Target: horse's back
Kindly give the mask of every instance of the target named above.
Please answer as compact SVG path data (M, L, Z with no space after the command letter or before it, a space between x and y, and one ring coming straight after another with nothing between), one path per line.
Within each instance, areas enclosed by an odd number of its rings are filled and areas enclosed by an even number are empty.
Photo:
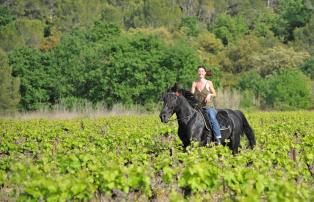
M218 109L217 112L217 119L223 119L227 120L227 123L231 125L233 130L242 130L242 117L244 116L242 112L240 110L224 109Z
M240 110L226 109L217 109L217 117L218 115L220 116L229 117L227 118L233 119L237 118L242 119L243 114Z

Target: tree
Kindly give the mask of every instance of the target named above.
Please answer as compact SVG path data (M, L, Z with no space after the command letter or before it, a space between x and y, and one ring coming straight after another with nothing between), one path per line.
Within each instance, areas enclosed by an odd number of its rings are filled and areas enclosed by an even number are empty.
M199 54L202 61L202 63L211 65L212 66L219 66L219 57L216 56L222 51L224 47L220 39L216 38L214 34L209 32L203 32L198 35L193 42L194 47L197 49L198 53Z
M242 74L240 78L236 84L236 88L237 88L249 94L248 92L253 92L256 101L257 100L259 102L264 98L267 90L267 81L263 78L261 76L256 70L251 70L253 71L244 72L246 73ZM262 102L264 101L263 99Z
M301 67L301 71L302 70L304 74L308 75L313 81L314 79L314 56L313 56L307 60Z
M306 24L309 20L313 11L309 8L306 5L304 0L279 0L278 11L279 14L275 24L274 25L272 29L276 35L280 38L285 42L292 41L294 40L293 33L293 31L297 28L305 26Z
M1 28L5 26L15 19L9 12L10 11L6 10L8 9L2 6L0 6L0 31L1 29Z
M153 27L165 26L171 28L175 27L179 24L181 17L181 12L179 7L177 6L175 1L163 0L146 0L145 2L144 0L143 11L143 15L146 26Z
M13 15L19 18L21 17L25 17L29 19L33 19L44 20L46 16L49 16L49 7L46 5L50 5L53 1L53 0L42 1L36 0L30 0L26 1L22 0L17 0L13 1L7 0L3 0L5 5L10 11Z
M184 29L185 29L186 35L189 36L194 36L194 37L198 35L200 31L199 25L198 21L196 17L183 17L181 20L181 22L179 26L179 28Z
M274 25L278 16L272 9L268 8L263 8L265 9L255 10L254 15L252 13L251 18L248 22L249 27L257 36L262 37L268 38L273 37L274 33L272 32L272 28ZM246 13L243 13L242 16L244 16L247 21Z
M89 1L81 0L56 0L55 2L55 6L53 6L54 11L53 16L52 22L58 26L61 30L69 30L74 27L81 26L91 25L96 21L100 19L104 4L101 0L93 0Z
M210 53L216 54L223 49L223 45L221 41L217 38L216 39L215 35L209 32L202 32L196 39L197 47L201 48L202 50L207 52Z
M102 11L101 16L101 20L107 23L113 23L120 26L120 27L124 27L123 14L123 13L120 8L109 4L105 4L104 9Z
M287 69L278 72L274 74L267 78L267 91L265 91L265 104L274 108L282 110L291 109L307 109L311 106L313 97L311 95L311 83L310 79L303 74L300 70L294 69Z
M263 52L260 53L256 52L252 58L252 63L254 66L254 68L258 70L263 77L275 71L276 71L289 68L299 68L309 56L310 55L306 52L298 52L291 48L281 45L280 46L276 46L272 48L265 49Z
M15 110L20 100L19 88L20 83L19 78L14 77L10 74L12 74L12 70L10 66L8 64L8 60L6 55L5 52L0 49L0 111L10 111Z
M242 91L250 90L255 94L255 98L261 102L261 108L270 108L282 110L293 109L306 109L311 107L312 102L313 98L311 94L311 83L310 79L303 74L300 70L292 68L282 69L271 74L264 78L260 76L258 72L254 71L249 72L242 76L237 85Z
M0 40L2 43L1 42L0 46L4 51L8 52L18 47L23 47L23 46L36 48L40 47L41 42L43 41L44 35L44 26L41 21L37 20L32 20L21 18L11 22L5 26L0 30Z
M247 33L249 29L244 20L241 16L233 17L229 15L225 14L220 14L215 21L213 25L210 29L219 39L221 39L225 46L232 42L236 41L236 39L240 38L245 34Z
M293 43L293 45L297 48L302 50L306 50L312 54L314 54L314 14L312 14L311 18L307 24L303 27L301 28L296 28L293 33L295 40Z
M215 5L214 7L215 2L213 1L197 0L191 1L193 0L178 0L177 3L180 8L181 9L184 16L189 17L194 17L200 22L207 23L211 21L215 12Z
M259 53L262 49L261 42L260 38L256 37L255 35L251 34L252 35L248 35L229 45L222 54L220 63L224 71L235 73L239 73L250 70L256 68L252 62L252 57L253 57L255 53Z
M49 104L49 89L54 87L51 81L52 77L48 74L49 66L45 61L45 57L39 50L30 48L20 48L13 51L9 54L10 67L11 66L13 70L13 75L18 76L20 79L21 106L23 109L32 110L39 109L42 104Z

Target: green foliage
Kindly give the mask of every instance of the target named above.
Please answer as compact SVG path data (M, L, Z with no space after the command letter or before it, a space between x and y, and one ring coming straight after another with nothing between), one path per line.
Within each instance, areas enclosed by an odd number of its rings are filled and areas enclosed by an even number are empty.
M298 28L295 29L293 34L295 39L294 43L293 44L300 49L307 50L309 53L314 54L314 41L313 43L314 34L313 29L314 31L314 15L313 13L309 21L304 27Z
M104 40L108 40L114 36L115 36L119 35L121 31L120 30L116 25L112 24L103 23L99 21L96 21L90 30L88 30L88 33L83 33L86 34L86 38L92 42L94 42Z
M181 40L177 40L174 45L168 50L167 57L165 60L164 66L166 67L170 67L174 68L175 74L175 81L177 81L181 83L186 86L190 86L193 79L193 75L196 75L197 69L198 64L199 66L199 60L198 55L197 55L195 50L191 48L188 44L184 43L185 42ZM172 83L173 79L169 79L167 82L168 86Z
M301 27L305 26L305 25L309 20L313 11L305 5L306 0L280 0L279 2L278 9L279 17L278 15L277 21L274 26L273 29L276 35L280 37L285 42L293 40L293 32L295 28Z
M196 40L197 46L202 51L214 54L218 54L223 48L223 45L221 41L214 36L215 35L209 32L204 32L198 36Z
M242 76L237 85L240 89L245 90L249 89L253 91L256 95L258 95L262 94L266 90L264 82L266 81L260 76L260 74L256 71L249 71Z
M251 90L245 90L241 92L241 95L240 106L242 109L246 109L246 110L250 109L254 107L256 107L256 110L258 106L254 106L254 105L258 105L260 103L254 103L255 97L256 99L256 94Z
M1 40L0 48L7 52L12 50L18 46L20 46L23 44L23 40L19 34L18 35L16 27L14 21L4 26L0 31L0 42Z
M220 39L216 38L214 34L206 31L201 33L195 38L193 40L193 45L197 50L201 60L203 64L207 64L211 66L219 66L219 57L217 57L224 47L223 44Z
M16 20L9 23L0 30L0 41L2 41L1 45L0 46L3 50L7 52L12 50L16 48L25 46L28 47L39 48L42 41L44 37L44 27L41 21L37 20L33 20L25 19L21 18Z
M0 6L0 30L5 26L15 19L9 12L6 7L2 6Z
M20 100L19 88L20 82L19 78L13 77L12 74L12 70L8 63L8 60L6 55L0 48L0 112L11 111L15 110Z
M100 0L84 1L86 0L69 0L65 1L61 0L57 0L54 7L56 8L54 12L49 14L53 16L52 22L57 25L60 29L65 30L69 30L74 27L80 26L84 26L93 24L96 20L100 19L103 7L103 2Z
M158 201L177 200L197 201L202 200L210 201L214 200L227 201L231 198L236 201L313 201L314 190L313 185L314 180L308 165L314 165L313 139L314 129L314 116L312 112L298 111L300 112L258 112L245 114L256 134L257 144L253 150L245 149L245 141L241 142L243 146L239 154L233 155L228 147L216 146L202 147L190 146L185 152L177 135L177 124L162 124L156 115L126 116L114 116L95 119L78 118L71 120L53 120L49 119L21 120L0 119L1 142L0 147L1 154L0 163L0 185L7 189L0 189L0 197L9 201L90 201L99 200L100 195L103 200L131 201L135 200L147 201L153 198Z
M164 0L145 0L143 6L143 15L144 21L146 26L153 27L165 26L170 28L176 26L180 21L181 17L181 13L180 8L176 5L174 1Z
M223 85L232 86L248 71L258 72L263 77L288 68L299 68L312 78L311 67L313 66L311 60L307 60L313 52L313 2L307 0L267 1L261 0L223 1L151 0L112 0L108 1L96 0L87 1L81 0L65 0L47 1L31 0L27 1L19 0L14 1L4 0L0 7L0 48L10 55L10 63L13 73L19 76L26 72L21 78L21 109L37 109L42 105L50 105L59 104L65 100L75 103L106 103L109 107L118 102L129 105L140 104L151 106L158 100L160 93L176 81L182 82L188 88L195 74L195 68L201 63L215 68L222 75L212 79L219 84L218 79L223 79ZM257 95L256 99L262 99L256 89L256 84L244 88Z
M256 98L260 100L262 106L260 107L265 108L270 107L275 109L284 110L288 110L300 108L305 109L309 108L312 104L311 85L310 79L303 74L300 70L294 69L286 69L274 73L270 75L263 79L257 71L250 72L240 79L237 85L241 90L251 90L254 94Z
M229 43L234 42L248 32L248 27L245 22L243 17L240 16L232 17L230 15L224 14L220 14L215 21L213 25L210 29L219 39L221 39L224 44L224 45L228 45Z
M52 2L46 2L35 0L31 0L25 1L21 0L18 0L14 1L4 1L6 5L6 6L14 16L21 17L26 17L30 19L37 19L42 21L46 19L45 18L49 16L51 10L50 10L53 5Z
M200 31L199 28L200 30L199 26L198 21L196 17L183 17L179 26L180 29L184 29L185 33L186 31L187 36L194 36L194 37L198 35Z
M266 2L263 0L241 0L243 1L239 1L229 2L229 6L232 8L229 8L229 13L235 15L240 15L244 17L244 19L250 27L256 25L255 22L256 18L265 18L269 17L267 12L272 10L272 9L268 7Z
M211 169L208 169L205 162L197 163L193 162L193 164L191 161L191 164L187 163L187 165L183 171L181 176L178 182L178 185L183 188L187 188L191 190L192 192L196 192L211 191L218 184L219 180L218 178L219 174L219 169L215 167L211 167Z
M107 57L111 58L107 65L107 72L105 75L109 83L104 93L109 96L104 98L106 103L110 105L117 101L122 103L129 104L133 102L142 104L153 101L155 102L159 99L159 95L176 80L186 84L191 80L191 74L198 63L197 57L189 47L179 43L173 47L166 47L164 43L159 39L153 36L149 36L147 37L140 34L127 39L120 38L107 45L101 51ZM128 75L132 75L134 76L125 78Z
M309 54L306 52L296 51L292 48L290 48L283 46L275 46L275 47L267 49L266 49L261 53L256 53L252 59L252 64L254 68L258 70L262 76L265 76L272 73L272 72L289 68L297 68L301 66L308 57L309 59Z
M227 47L223 53L223 55L222 59L220 63L224 71L236 73L238 73L254 69L256 68L252 62L252 57L253 57L255 53L259 53L262 49L260 39L257 37L253 35L249 35L239 40L236 42L231 44Z
M167 45L159 38L153 35L144 35L140 33L132 35L121 35L119 29L114 25L97 22L88 29L77 29L66 35L64 35L59 44L48 52L44 53L31 49L22 49L14 51L10 56L11 63L15 73L21 77L21 82L22 106L27 109L38 109L40 103L47 103L45 102L58 103L63 98L67 96L86 99L94 102L105 102L109 107L118 102L125 104L141 104L157 102L161 93L176 81L190 85L191 80L199 61L197 56L192 48L185 43L181 41L172 45Z
M123 12L120 11L119 8L109 4L106 4L103 9L101 15L101 20L107 23L113 23L117 25L122 26L124 25L123 17Z
M18 76L21 82L20 85L21 101L20 103L23 109L28 109L26 110L34 109L38 109L43 103L48 104L50 100L49 93L50 89L54 88L52 80L57 78L51 77L49 73L51 71L48 66L46 57L39 50L28 48L21 48L13 51L9 56L10 64L13 70L13 75Z
M255 32L257 36L262 37L266 37L268 38L273 36L274 34L272 31L272 27L273 27L275 23L277 18L277 14L273 12L274 11L268 8L267 9L263 9L260 11L259 11L257 15L254 13L253 17L250 23L249 24L250 29ZM243 16L246 17L245 13Z
M305 76L301 71L297 70L285 70L274 74L269 77L267 83L267 90L265 93L265 99L266 105L271 106L277 109L292 109L301 108L306 109L310 107L312 103L311 90L311 84L308 77Z
M313 56L310 58L302 65L301 70L302 70L304 74L308 75L313 81L314 79L314 56Z

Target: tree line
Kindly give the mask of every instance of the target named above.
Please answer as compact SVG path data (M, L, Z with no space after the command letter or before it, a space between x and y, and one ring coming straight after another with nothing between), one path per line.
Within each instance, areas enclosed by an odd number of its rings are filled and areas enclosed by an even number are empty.
M249 101L246 105L261 108L286 109L307 109L313 107L314 51L314 2L307 0L263 0L253 1L249 0L235 1L221 0L199 1L181 0L138 0L134 1L110 0L94 0L90 1L78 0L17 1L1 0L0 12L0 109L4 111L17 109L22 110L35 110L45 106L52 106L62 102L72 103L85 100L95 104L101 102L111 108L115 103L130 104L148 104L158 102L163 91L177 80L189 88L199 64L204 64L215 72L213 79L217 87L237 89L249 100L254 99L259 100L258 104Z

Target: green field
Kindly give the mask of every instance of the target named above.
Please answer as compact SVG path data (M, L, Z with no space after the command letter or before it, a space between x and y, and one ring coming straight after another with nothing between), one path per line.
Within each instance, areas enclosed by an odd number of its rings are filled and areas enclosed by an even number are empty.
M0 119L0 201L106 201L110 200L123 201L145 201L149 200L162 201L314 201L314 112L253 112L246 115L256 134L257 146L253 151L246 148L246 138L242 138L240 154L233 156L227 147L215 146L203 147L191 146L184 152L176 132L177 126L175 122L168 124L162 124L157 115L115 116L93 119L78 118L69 120L47 120L43 119L29 120L20 120Z

